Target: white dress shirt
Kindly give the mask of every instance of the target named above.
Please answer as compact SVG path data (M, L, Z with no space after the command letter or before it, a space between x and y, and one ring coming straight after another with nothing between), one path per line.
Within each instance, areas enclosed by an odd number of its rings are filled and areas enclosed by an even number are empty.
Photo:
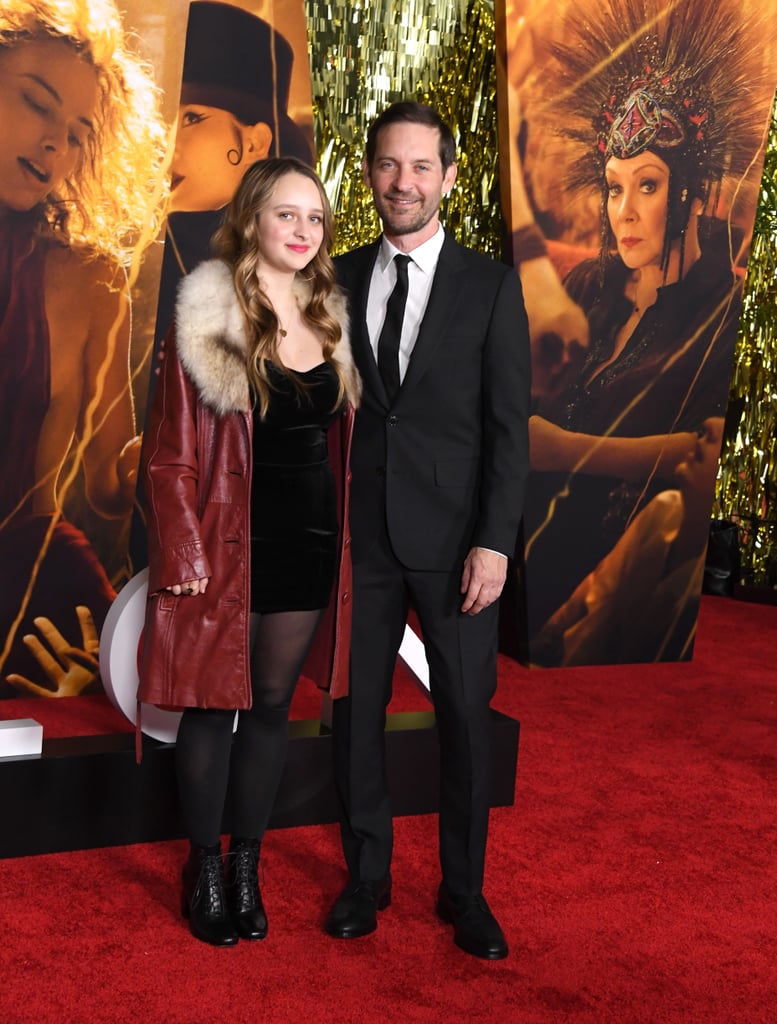
M445 235L441 225L432 237L407 254L411 258L408 267L408 295L405 309L399 349L399 371L400 381L404 380L409 362L427 306L437 264ZM372 350L377 362L377 345L385 318L387 304L396 282L396 267L393 259L401 251L383 236L380 251L375 263L369 288L366 313L367 326Z

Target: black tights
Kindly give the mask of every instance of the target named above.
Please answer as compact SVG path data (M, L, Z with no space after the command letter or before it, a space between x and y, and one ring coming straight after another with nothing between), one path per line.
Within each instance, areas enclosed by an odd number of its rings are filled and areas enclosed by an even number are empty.
M288 714L294 690L321 614L320 610L251 615L251 671L253 704L250 711L241 711L233 742L234 711L190 708L184 711L178 731L176 750L176 769L184 824L191 842L202 847L219 843L228 782L231 775L232 831L235 835L261 839L266 829L284 766L288 739Z

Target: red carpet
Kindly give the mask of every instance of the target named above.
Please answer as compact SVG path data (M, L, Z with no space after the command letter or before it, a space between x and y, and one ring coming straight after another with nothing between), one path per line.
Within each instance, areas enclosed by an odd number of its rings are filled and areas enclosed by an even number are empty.
M272 832L266 840L264 893L271 927L266 941L221 951L192 940L178 916L176 880L185 844L165 843L3 861L0 888L0 1020L5 1024L135 1024L251 1024L490 1021L508 1024L571 1022L614 1024L774 1024L777 1020L777 666L777 607L705 598L695 659L691 664L529 672L503 660L496 707L522 720L516 806L493 811L487 894L512 943L510 959L489 965L459 952L431 910L437 877L434 816L397 820L394 905L381 915L378 933L360 941L335 943L321 932L322 915L343 881L336 829L321 827ZM414 699L405 685L402 700Z

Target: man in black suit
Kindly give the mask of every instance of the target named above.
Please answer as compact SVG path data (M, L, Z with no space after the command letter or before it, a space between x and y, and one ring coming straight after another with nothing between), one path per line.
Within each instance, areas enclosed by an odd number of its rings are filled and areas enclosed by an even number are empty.
M341 806L341 834L351 880L326 917L326 932L337 938L354 938L375 931L378 912L391 901L392 822L384 768L384 728L394 666L410 604L417 610L426 648L441 749L440 844L442 880L437 899L437 915L454 926L454 941L468 953L491 960L507 956L507 942L482 893L489 804L489 704L496 687L497 606L521 516L528 462L529 356L528 327L516 271L457 244L439 223L439 204L457 178L453 134L431 107L405 101L390 107L370 126L363 172L383 224L383 235L375 242L337 259L338 279L351 295L352 346L365 388L353 438L350 518L354 575L350 695L334 704L335 774Z

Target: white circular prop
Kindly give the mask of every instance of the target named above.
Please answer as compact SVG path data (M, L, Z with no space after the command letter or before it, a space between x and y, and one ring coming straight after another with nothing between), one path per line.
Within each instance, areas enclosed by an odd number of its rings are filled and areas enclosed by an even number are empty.
M135 725L137 716L138 662L139 646L143 630L148 586L148 569L144 569L128 581L118 594L108 611L100 637L99 660L103 687L112 704ZM181 713L163 710L155 706L143 703L141 707L141 729L144 734L163 742L175 742Z

